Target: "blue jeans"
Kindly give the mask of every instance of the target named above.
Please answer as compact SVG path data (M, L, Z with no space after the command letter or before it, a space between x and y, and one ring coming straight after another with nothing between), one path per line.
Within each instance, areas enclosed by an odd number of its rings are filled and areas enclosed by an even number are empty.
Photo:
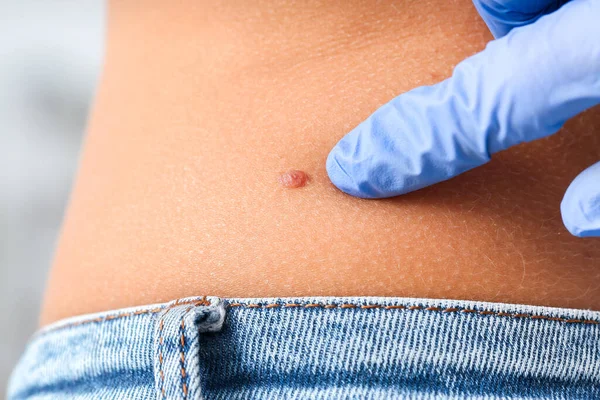
M34 336L12 376L8 399L307 399L469 398L488 399L524 398L531 399L600 399L600 312L465 301L370 297L342 298L327 297L311 298L225 299L209 297L185 299L166 304L134 308L68 319L43 329Z

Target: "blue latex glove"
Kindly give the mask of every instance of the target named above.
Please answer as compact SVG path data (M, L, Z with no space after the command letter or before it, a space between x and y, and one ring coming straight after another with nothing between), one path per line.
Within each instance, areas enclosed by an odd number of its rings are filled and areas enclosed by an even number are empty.
M492 154L522 142L538 139L555 133L570 118L600 102L600 0L573 0L569 2L542 0L475 0L475 6L494 35L500 38L489 43L484 51L465 60L456 67L451 78L432 86L420 87L399 96L383 106L341 140L330 153L327 162L327 171L332 182L345 193L364 198L379 198L396 196L448 179L487 162ZM563 220L568 230L576 236L600 236L600 162L580 174L569 187L561 205Z

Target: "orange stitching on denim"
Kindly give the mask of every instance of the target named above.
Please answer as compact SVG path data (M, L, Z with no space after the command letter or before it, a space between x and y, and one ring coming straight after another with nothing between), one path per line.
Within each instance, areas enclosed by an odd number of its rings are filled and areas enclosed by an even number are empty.
M387 310L394 309L399 309L403 310L407 308L406 307L402 305L389 305L391 306L387 306L383 307Z
M161 378L161 390L163 398L164 399L166 399L165 389L164 388L164 382L163 361L162 347L163 345L163 337L162 337L164 325L164 320L162 317L159 324L159 371Z
M452 312L456 312L460 310L461 309L455 308L447 308L440 311L443 311L441 312L447 313Z
M151 309L134 311L126 313L105 316L92 319L79 321L55 327L41 332L41 334L44 334L63 329L93 323L98 323L110 320L122 319L136 315L153 314L168 310L181 305L192 304L195 306L207 306L211 304L209 300L208 301L205 296L200 300L191 300L183 302L175 302L175 303L165 307L159 307Z
M266 305L238 303L230 303L226 307L265 308L276 308L280 307L291 308L308 308L321 307L325 309L346 308L359 308L363 309L380 308L387 310L397 309L402 310L423 310L423 306L393 305L359 305L347 303L339 304L323 304L311 303L309 306L297 303L289 303L281 304L273 303ZM208 305L212 304L204 297L200 300L195 300L180 302L177 301L169 306L120 314L80 321L56 327L42 332L44 334L63 329L86 324L118 319L144 314L154 314L180 305L191 304L195 306ZM467 313L476 313L482 315L489 315L535 319L573 323L596 324L600 324L600 321L590 320L569 319L549 316L498 312L484 310L480 311L472 309L463 309L451 307L437 310L424 310L431 311L440 311L446 313L454 312Z
M180 356L182 381L182 390L184 394L184 400L187 399L188 391L187 385L185 381L187 374L185 367L186 358L185 355L185 346L186 342L185 337L185 318L187 314L195 307L189 307L184 313L182 317L180 326L181 330L180 342L181 346L180 351ZM200 303L204 305L208 305L211 303L205 299L207 298L204 296ZM194 306L197 306L198 304L194 303Z
M442 308L435 306L424 307L417 305L406 305L357 304L347 303L337 304L307 303L309 304L289 303L280 304L278 303L272 303L264 305L252 303L230 303L226 307L242 307L252 309L258 309L263 308L267 309L280 307L293 308L304 308L308 309L312 308L333 309L339 308L346 309L380 309L391 310L395 309L402 310L418 310L448 313L474 313L484 316L491 315L499 317L519 318L523 318L535 320L545 320L562 322L572 324L576 323L598 325L600 321L595 320L577 319L572 319L520 313L514 313L486 310L464 309L453 307Z

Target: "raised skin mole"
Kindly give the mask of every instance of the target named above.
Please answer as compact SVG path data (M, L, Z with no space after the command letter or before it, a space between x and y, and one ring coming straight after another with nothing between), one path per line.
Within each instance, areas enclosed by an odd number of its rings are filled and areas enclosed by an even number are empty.
M288 188L299 188L305 186L308 180L308 176L305 172L298 170L291 170L284 173L279 177L279 181L283 187Z

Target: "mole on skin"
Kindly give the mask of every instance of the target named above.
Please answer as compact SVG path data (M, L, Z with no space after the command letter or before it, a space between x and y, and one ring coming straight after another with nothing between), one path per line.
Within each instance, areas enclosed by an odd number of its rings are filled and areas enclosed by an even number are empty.
M282 186L286 188L299 188L305 186L308 180L308 176L305 172L298 170L291 170L286 172L279 177L279 181Z

